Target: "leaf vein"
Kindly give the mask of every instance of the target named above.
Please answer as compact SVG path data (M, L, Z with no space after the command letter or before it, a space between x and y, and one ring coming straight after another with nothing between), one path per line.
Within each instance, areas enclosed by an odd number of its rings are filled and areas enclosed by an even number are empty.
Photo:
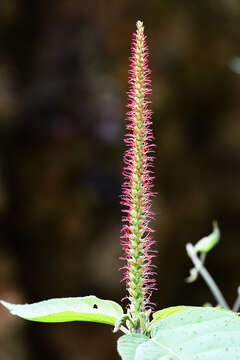
M152 339L149 340L151 341L162 348L163 349L172 355L173 355L179 360L185 360L182 357L166 346L152 338Z

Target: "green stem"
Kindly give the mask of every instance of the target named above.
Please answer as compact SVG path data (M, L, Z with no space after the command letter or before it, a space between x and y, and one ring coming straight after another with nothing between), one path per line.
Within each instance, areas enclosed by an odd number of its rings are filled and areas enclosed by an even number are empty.
M233 312L237 312L239 310L240 306L240 286L238 289L238 296L235 302L234 303L232 310Z
M129 334L129 331L126 327L122 326L121 325L120 330L125 334Z
M219 288L210 274L199 259L197 255L196 251L194 247L191 243L186 244L186 249L187 253L191 259L195 267L199 272L205 281L218 303L222 308L230 310L230 308L222 294Z

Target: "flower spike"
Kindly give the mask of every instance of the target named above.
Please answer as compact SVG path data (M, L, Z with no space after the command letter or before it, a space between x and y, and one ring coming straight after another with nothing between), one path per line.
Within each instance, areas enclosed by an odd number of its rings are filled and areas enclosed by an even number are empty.
M126 255L120 259L125 261L123 268L125 272L123 280L126 282L129 303L129 313L133 319L139 318L139 313L146 313L151 307L150 298L153 290L155 290L155 279L153 278L152 263L153 252L150 247L154 242L151 237L152 229L148 226L153 217L151 210L151 198L153 194L151 190L153 178L151 169L153 165L152 163L154 158L150 155L153 151L154 144L152 144L153 136L151 126L151 117L152 113L149 108L151 89L150 71L148 67L148 57L149 53L144 32L143 22L137 21L137 30L133 37L130 60L129 80L128 105L127 120L125 140L127 148L124 155L124 167L123 171L124 181L122 188L121 203L123 207L121 246Z

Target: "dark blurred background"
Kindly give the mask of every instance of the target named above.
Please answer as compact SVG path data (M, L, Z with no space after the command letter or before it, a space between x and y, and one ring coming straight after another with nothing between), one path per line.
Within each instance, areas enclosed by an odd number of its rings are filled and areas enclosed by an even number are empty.
M158 266L158 292L152 297L158 308L180 304L202 305L206 301L215 302L202 280L189 286L184 282L191 264L185 252L185 242L195 242L210 232L212 219L218 219L222 234L221 242L208 258L208 268L220 285L228 301L232 304L239 284L240 144L240 0L120 0L83 1L77 0L0 0L0 7L0 226L0 298L16 303L33 302L53 297L81 296L92 294L119 302L125 294L119 271L120 194L127 83L128 60L131 37L138 19L143 20L151 53L150 66L152 70L154 127L157 149L155 165L156 174L155 189L159 194L152 204L157 217L153 224L159 254L155 262ZM108 325L74 323L49 325L26 322L11 316L1 307L0 312L0 359L5 360L38 360L42 359L71 360L118 359L115 343L118 335L113 335Z

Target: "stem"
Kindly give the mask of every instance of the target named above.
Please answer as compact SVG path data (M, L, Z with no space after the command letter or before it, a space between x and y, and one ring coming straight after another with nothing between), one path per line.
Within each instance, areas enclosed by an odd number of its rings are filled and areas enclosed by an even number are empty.
M210 274L199 259L197 255L196 251L194 247L190 242L186 246L186 250L194 265L201 275L205 281L218 303L222 308L230 310L230 308L222 294L219 288Z
M233 306L233 307L232 311L235 312L237 312L239 310L240 306L240 296L238 296Z
M240 306L240 286L238 289L238 296L235 302L234 303L232 310L233 312L237 312L239 310Z
M128 334L129 334L129 332L127 328L123 326L121 326L120 329L123 333Z

